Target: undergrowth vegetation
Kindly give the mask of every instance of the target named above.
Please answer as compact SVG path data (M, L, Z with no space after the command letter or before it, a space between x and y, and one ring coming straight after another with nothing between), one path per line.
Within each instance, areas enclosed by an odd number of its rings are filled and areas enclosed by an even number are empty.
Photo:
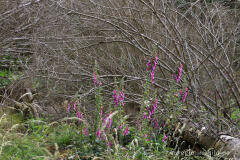
M164 137L160 134L150 136L142 135L142 132L130 127L128 134L121 138L116 136L121 136L123 133L109 133L105 135L109 138L108 144L105 139L98 139L95 132L89 130L88 134L84 135L81 131L82 128L78 125L74 123L58 122L49 123L41 119L30 119L27 121L22 121L21 116L12 114L11 116L6 115L2 115L1 120L1 136L0 159L28 160L31 159L41 160L64 159L77 159L75 160L84 159L105 159L114 160L112 159L120 160L124 159L128 160L137 159L135 160L174 159L179 159L183 158L188 159L203 159L212 158L210 152L204 152L200 155L196 154L194 151L190 150L179 153L168 147ZM8 128L2 129L3 125L7 125ZM10 122L12 117L16 117L14 121ZM222 158L225 155L221 155Z
M108 107L103 106L104 103L102 95L102 83L99 78L99 69L96 60L93 75L93 81L95 88L95 107L92 115L87 115L78 104L78 100L75 99L66 106L69 114L68 117L55 121L50 122L46 119L38 119L34 118L24 119L23 115L19 113L3 113L0 120L1 133L0 148L0 159L9 159L24 160L35 159L39 160L56 159L99 159L120 160L124 159L129 160L137 159L136 160L194 159L221 158L225 156L224 152L212 154L210 151L200 152L190 148L181 151L178 145L171 146L170 141L177 141L174 136L169 133L170 128L177 122L178 117L182 114L181 110L185 107L185 101L187 97L187 87L179 92L176 85L181 78L183 64L179 63L177 74L172 77L172 86L169 92L166 96L159 95L156 88L152 94L150 88L153 86L155 69L158 58L156 53L154 60L148 60L144 88L143 97L141 101L141 109L133 123L129 123L128 116L124 111L125 104L124 81L116 84L112 94L112 101L107 103ZM157 112L158 106L158 97L164 97L164 101L169 107L164 117L159 117Z

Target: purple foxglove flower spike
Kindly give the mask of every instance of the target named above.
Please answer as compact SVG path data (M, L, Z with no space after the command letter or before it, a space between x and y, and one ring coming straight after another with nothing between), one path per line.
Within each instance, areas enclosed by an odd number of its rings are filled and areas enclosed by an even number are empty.
M183 67L181 63L179 63L178 71L176 79L177 84L181 78L182 68Z
M167 137L164 133L162 140L160 141L164 142L167 138Z
M105 117L102 122L102 126L104 126L106 122L107 118L106 114Z
M179 97L181 97L182 92L183 91L179 90Z
M96 72L93 72L93 76L94 86L97 87L97 79L95 73Z
M151 68L151 60L149 60L146 65L147 67L146 71L147 70L148 72Z
M97 129L96 134L96 135L99 139L101 137L101 133L100 129Z
M148 135L146 134L144 135L146 139L146 141L149 141L148 137L147 139Z
M76 111L76 102L74 102L73 107L74 111Z
M71 110L71 106L69 102L68 104L68 110L69 114Z
M147 115L145 113L144 115L144 119L147 119Z
M103 109L103 105L102 107L101 105L99 114L101 119L102 119Z
M80 119L84 119L84 114L82 112L80 115Z
M187 95L187 92L188 88L186 86L182 100L183 104L184 103Z
M125 94L123 92L123 88L122 91L120 93L120 99L119 100L121 105L124 106L124 100Z
M108 142L107 145L107 146L111 148L112 146L112 142Z
M110 129L112 121L112 120L113 119L109 118L109 120L108 120L106 128ZM109 116L111 115L111 111L109 114Z
M123 132L123 136L126 136L128 133L128 127L127 125Z
M153 112L156 110L157 106L157 98L155 98L153 106L153 110L152 108Z
M116 90L113 90L113 96L114 106L117 106L118 104L119 95L117 94Z
M156 129L159 128L158 122L155 118L152 123L153 123L153 127Z
M84 127L83 132L84 136L87 136L88 132L87 134L87 129L85 128Z
M76 117L79 118L81 118L81 116L79 112L77 111L76 113Z
M156 67L157 62L158 58L156 53L154 61L152 68L153 73L154 72Z
M152 71L151 73L150 71L151 83L154 83L154 72Z

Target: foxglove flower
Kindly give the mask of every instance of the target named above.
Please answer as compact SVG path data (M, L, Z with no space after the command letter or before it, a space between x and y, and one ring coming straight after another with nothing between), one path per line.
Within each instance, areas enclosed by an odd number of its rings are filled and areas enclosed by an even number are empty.
M101 105L99 114L101 119L102 119L103 109L103 105L102 107Z
M145 70L150 71L151 69L150 75L151 79L151 83L154 83L154 74L156 67L158 58L157 55L157 53L153 62L152 69L151 66L151 60L148 61L146 65L147 67L147 69Z
M123 92L123 88L122 91L120 93L120 99L119 99L121 106L124 106L124 100L125 94Z
M129 131L128 132L128 127L127 125L123 132L123 136L126 136L127 135Z
M110 119L108 120L106 128L110 129L112 122L112 118L108 118ZM111 113L111 111L109 114L110 117Z
M148 135L146 133L144 136L146 139L146 141L149 141L148 137L147 139Z
M78 110L76 113L76 117L80 119L81 117L80 112Z
M96 72L93 72L93 76L94 86L97 87L97 79L95 73Z
M147 115L145 113L144 115L144 119L147 119Z
M111 127L112 119L110 117L106 127L109 129Z
M69 102L68 104L68 110L69 114L71 110L71 106Z
M154 83L154 72L152 71L151 73L150 71L151 83Z
M164 134L161 141L164 142L167 138L168 137Z
M112 146L112 142L108 142L107 145L107 146L111 148Z
M152 108L152 112L154 112L156 110L157 106L157 98L155 98L154 103Z
M157 54L156 54L153 65L152 70L154 72L156 67L157 61L158 59Z
M96 135L99 139L101 137L101 133L100 129L97 129L96 134Z
M119 96L116 91L117 90L113 90L113 96L114 106L117 106L118 104Z
M106 122L107 118L107 117L106 115L102 122L102 126L104 126Z
M84 127L83 132L84 136L87 136L88 132L87 134L87 129L85 128Z
M179 97L181 97L182 93L181 89L180 91L179 89Z
M156 129L159 128L158 122L155 118L152 122L153 123L153 127Z
M152 69L151 73L150 71L151 83L155 82L154 81L154 73L155 71L158 58L156 54L153 64Z
M184 103L187 95L187 92L188 88L186 86L182 100L183 104Z
M157 100L156 97L152 106L146 108L148 111L148 116L143 115L145 116L143 117L147 119L151 119L151 118L155 111L157 107Z
M76 102L74 102L73 107L74 111L76 111Z
M181 63L179 63L178 71L176 79L177 84L178 83L181 77L182 70L182 66L183 67Z
M151 60L149 60L146 65L147 67L146 71L147 70L148 72L151 68Z

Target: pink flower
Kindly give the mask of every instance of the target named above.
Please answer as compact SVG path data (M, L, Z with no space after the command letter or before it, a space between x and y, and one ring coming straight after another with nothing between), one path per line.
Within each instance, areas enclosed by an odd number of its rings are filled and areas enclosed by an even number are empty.
M112 142L108 142L107 145L108 147L112 147Z
M123 132L123 136L126 136L127 135L129 131L128 132L128 127L127 125Z
M102 107L101 105L99 114L101 118L102 120L103 109L103 105Z
M97 87L97 79L95 73L96 72L93 72L93 76L94 86Z
M156 53L155 58L153 62L152 68L150 74L151 79L151 83L154 83L154 74L156 67L158 58ZM150 59L146 65L147 65L147 71L150 71L151 65L151 61Z
M157 107L157 99L155 98L153 105L150 106L146 108L148 111L148 115L144 115L145 120L146 119L150 119L154 113Z
M74 102L73 107L74 111L76 111L76 102Z
M100 129L97 129L96 134L96 135L99 139L101 137L101 133Z
M125 94L123 92L123 88L122 91L120 93L120 99L119 99L121 106L124 106L124 100Z
M144 115L144 119L147 119L147 115L145 113Z
M164 142L167 138L168 137L164 134L161 141Z
M68 110L69 114L71 110L71 106L69 102L68 104Z
M85 128L83 129L83 133L86 137L88 133L87 134L87 129Z
M108 120L106 128L110 129L112 123L112 119L110 117L109 120ZM111 113L110 111L109 116Z
M180 89L179 91L179 96L180 98L182 93Z
M114 88L113 92L113 96L114 106L117 106L118 104L119 96Z
M79 118L81 118L80 112L77 111L76 113L76 117Z
M146 65L147 67L146 71L147 70L148 72L151 68L151 60L149 60Z
M104 126L107 118L106 115L102 122L102 126Z
M154 72L152 71L151 73L150 71L151 83L154 83Z
M177 84L178 83L181 77L182 67L183 67L181 63L179 63L178 71L176 79Z
M182 100L183 104L184 103L187 95L187 92L188 88L186 86Z
M152 112L154 112L156 110L157 106L157 98L155 98L154 103L152 108Z
M153 127L156 129L159 128L158 122L155 118L152 122L153 123Z
M148 137L147 139L148 135L146 134L143 136L146 137L146 141L149 141Z
M158 58L156 53L153 65L152 70L154 73L156 66Z
M83 113L80 113L78 110L76 113L76 117L82 120L84 119Z

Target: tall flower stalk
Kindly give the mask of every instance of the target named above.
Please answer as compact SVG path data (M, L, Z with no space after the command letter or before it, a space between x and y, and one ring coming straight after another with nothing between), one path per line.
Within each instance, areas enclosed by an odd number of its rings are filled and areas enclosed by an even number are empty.
M154 75L157 63L158 59L157 54L156 54L154 59L153 62L150 60L148 61L146 65L147 67L146 71L150 71L150 72L149 75L150 73L151 83L154 83Z
M153 64L152 69L150 73L151 81L151 83L154 83L154 74L156 67L158 58L156 53L155 58Z
M118 95L116 90L114 88L113 93L113 98L114 106L118 106L119 95Z
M114 88L113 92L113 96L112 94L114 105L114 106L118 106L119 103L121 106L124 106L124 101L125 95L122 88L122 91L116 91Z
M128 134L129 130L128 131L128 127L127 125L123 131L123 136L126 136Z
M94 115L96 119L95 118L94 127L94 131L97 132L101 125L101 117L100 115L102 111L102 107L103 101L102 103L103 99L101 91L102 93L102 90L101 83L99 79L98 78L98 68L99 68L96 60L95 63L93 74L93 81L95 88L95 102L96 100ZM95 135L98 137L98 134Z
M98 85L96 75L94 71L93 74L93 78L94 86L97 87L97 83Z
M123 105L124 107L124 101L125 95L123 91L125 89L121 89L123 90L119 92L121 93L118 94L120 94L119 97L119 101L122 107Z
M177 84L180 80L181 78L182 69L183 67L181 63L179 63L178 71L176 79Z
M182 102L184 103L187 96L187 94L188 88L186 86L183 97L182 98Z

